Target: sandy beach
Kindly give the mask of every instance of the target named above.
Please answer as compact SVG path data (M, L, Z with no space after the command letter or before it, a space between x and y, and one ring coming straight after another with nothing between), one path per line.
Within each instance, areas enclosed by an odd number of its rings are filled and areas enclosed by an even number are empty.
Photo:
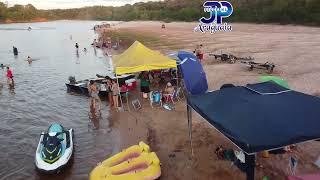
M219 32L215 34L204 34L192 31L198 23L166 23L166 29L161 29L161 22L125 22L112 27L119 31L145 35L159 38L161 41L145 43L150 48L166 53L181 49L193 51L197 44L203 44L205 53L205 60L204 65L209 85L209 90L218 90L222 84L230 83L240 85L257 82L259 77L266 72L262 70L249 71L247 67L239 63L231 64L219 62L209 55L209 53L229 53L239 56L253 56L256 62L272 62L277 65L273 74L283 77L289 84L292 89L314 95L320 95L320 65L319 61L320 49L320 28L288 25L239 24L233 23L233 32ZM175 104L175 111L167 111L159 107L151 108L147 100L141 100L143 106L141 110L128 112L113 113L110 119L112 126L120 129L120 136L122 144L120 148L124 148L137 143L142 140L150 144L152 150L158 154L162 164L162 175L160 179L166 180L181 179L207 180L212 179L235 180L245 179L245 175L229 161L219 160L215 154L215 150L218 145L223 145L224 147L236 149L231 142L210 126L197 114L193 112L193 142L194 156L191 156L190 149L186 113L186 103L184 99ZM320 170L313 163L320 154L320 142L314 141L298 145L293 152L280 155L271 155L268 159L258 156L257 161L261 166L256 168L256 179L261 179L264 175L274 179L285 179L287 174L288 160L291 155L298 159L298 165L297 174L313 173ZM138 97L129 97L133 99Z

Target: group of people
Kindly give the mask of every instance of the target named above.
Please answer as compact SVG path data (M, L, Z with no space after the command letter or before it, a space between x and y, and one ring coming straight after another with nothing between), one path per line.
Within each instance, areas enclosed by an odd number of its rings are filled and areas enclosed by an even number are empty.
M150 84L151 86L150 75L151 75L154 80L159 84L159 80L156 80L161 78L157 76L159 76L158 73L154 73L152 76L149 72L142 72L139 76L138 78L140 79L140 90L142 94L143 97L150 92ZM175 90L174 87L171 82L167 82L163 92L163 94L173 94Z
M17 56L18 54L18 50L14 45L13 48L13 52L14 56ZM31 64L33 60L32 60L30 56L27 56L27 61L30 65Z
M79 44L77 43L76 42L75 47L77 51L77 54L79 49ZM84 48L83 51L84 52L86 53L87 52L87 48Z
M106 77L106 82L105 80L104 84L96 83L95 81L91 80L88 85L88 89L90 97L90 101L89 105L91 110L93 109L94 111L98 110L99 112L101 109L101 99L99 98L99 94L100 86L103 85L105 86L110 106L115 108L117 112L119 109L119 99L120 93L127 92L127 89L125 84L120 87L116 80L109 77ZM138 77L140 80L140 88L142 95L143 98L148 98L150 91L151 80L149 79L155 79L155 72L152 76L150 72L145 71L140 73ZM173 85L170 81L166 83L166 85L164 89L160 91L162 94L165 101L169 101L170 96L171 98L175 91L175 89ZM168 95L168 97L165 96Z
M119 98L120 90L117 81L113 79L109 78L107 78L105 84L104 84L107 90L108 94L109 105L115 107L116 111L118 111L119 105ZM101 109L101 100L99 97L99 91L100 89L95 81L91 80L90 81L88 87L88 89L90 97L90 108L93 108L94 111L97 110L100 111ZM96 109L97 105L97 100L98 102L98 108Z
M98 41L95 38L92 44L90 44L94 47L104 49L111 49L112 47L112 42L110 37L108 37L105 41L104 39L100 37ZM121 42L117 42L113 45L116 47L118 47L120 43Z
M110 28L111 26L111 24L103 24L101 25L95 25L93 28L94 31L100 31L102 29L103 30L107 28Z

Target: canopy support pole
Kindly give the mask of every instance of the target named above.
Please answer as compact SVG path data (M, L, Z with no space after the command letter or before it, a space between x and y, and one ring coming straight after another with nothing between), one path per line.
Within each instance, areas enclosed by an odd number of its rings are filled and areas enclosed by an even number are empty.
M191 150L191 156L192 158L194 153L193 152L192 135L192 109L187 103L187 114L188 124L189 138Z
M121 96L121 91L120 87L117 73L116 72L117 83L119 91L119 95L121 107L123 109L122 97ZM118 108L117 106L116 108Z
M251 155L249 155L245 154L245 161L247 166L246 171L247 180L254 180L255 172L255 154Z
M177 65L176 72L176 83L177 87L179 87L179 83L178 74L178 67Z

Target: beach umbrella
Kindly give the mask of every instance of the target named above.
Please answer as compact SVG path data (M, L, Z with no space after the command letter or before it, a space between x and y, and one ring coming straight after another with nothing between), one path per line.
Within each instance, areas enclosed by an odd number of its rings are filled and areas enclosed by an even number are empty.
M281 86L285 88L289 89L289 85L288 84L285 80L278 76L261 76L259 79L260 82L263 82L272 81Z
M180 66L181 61L179 57L178 56L178 52L171 52L167 54L168 57L172 59L176 60L178 66L179 64Z

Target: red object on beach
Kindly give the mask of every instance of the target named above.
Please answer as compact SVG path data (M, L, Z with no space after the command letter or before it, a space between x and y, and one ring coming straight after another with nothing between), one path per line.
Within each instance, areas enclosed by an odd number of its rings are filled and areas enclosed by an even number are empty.
M127 85L128 90L132 90L136 88L137 84L137 82L135 81L130 83Z

